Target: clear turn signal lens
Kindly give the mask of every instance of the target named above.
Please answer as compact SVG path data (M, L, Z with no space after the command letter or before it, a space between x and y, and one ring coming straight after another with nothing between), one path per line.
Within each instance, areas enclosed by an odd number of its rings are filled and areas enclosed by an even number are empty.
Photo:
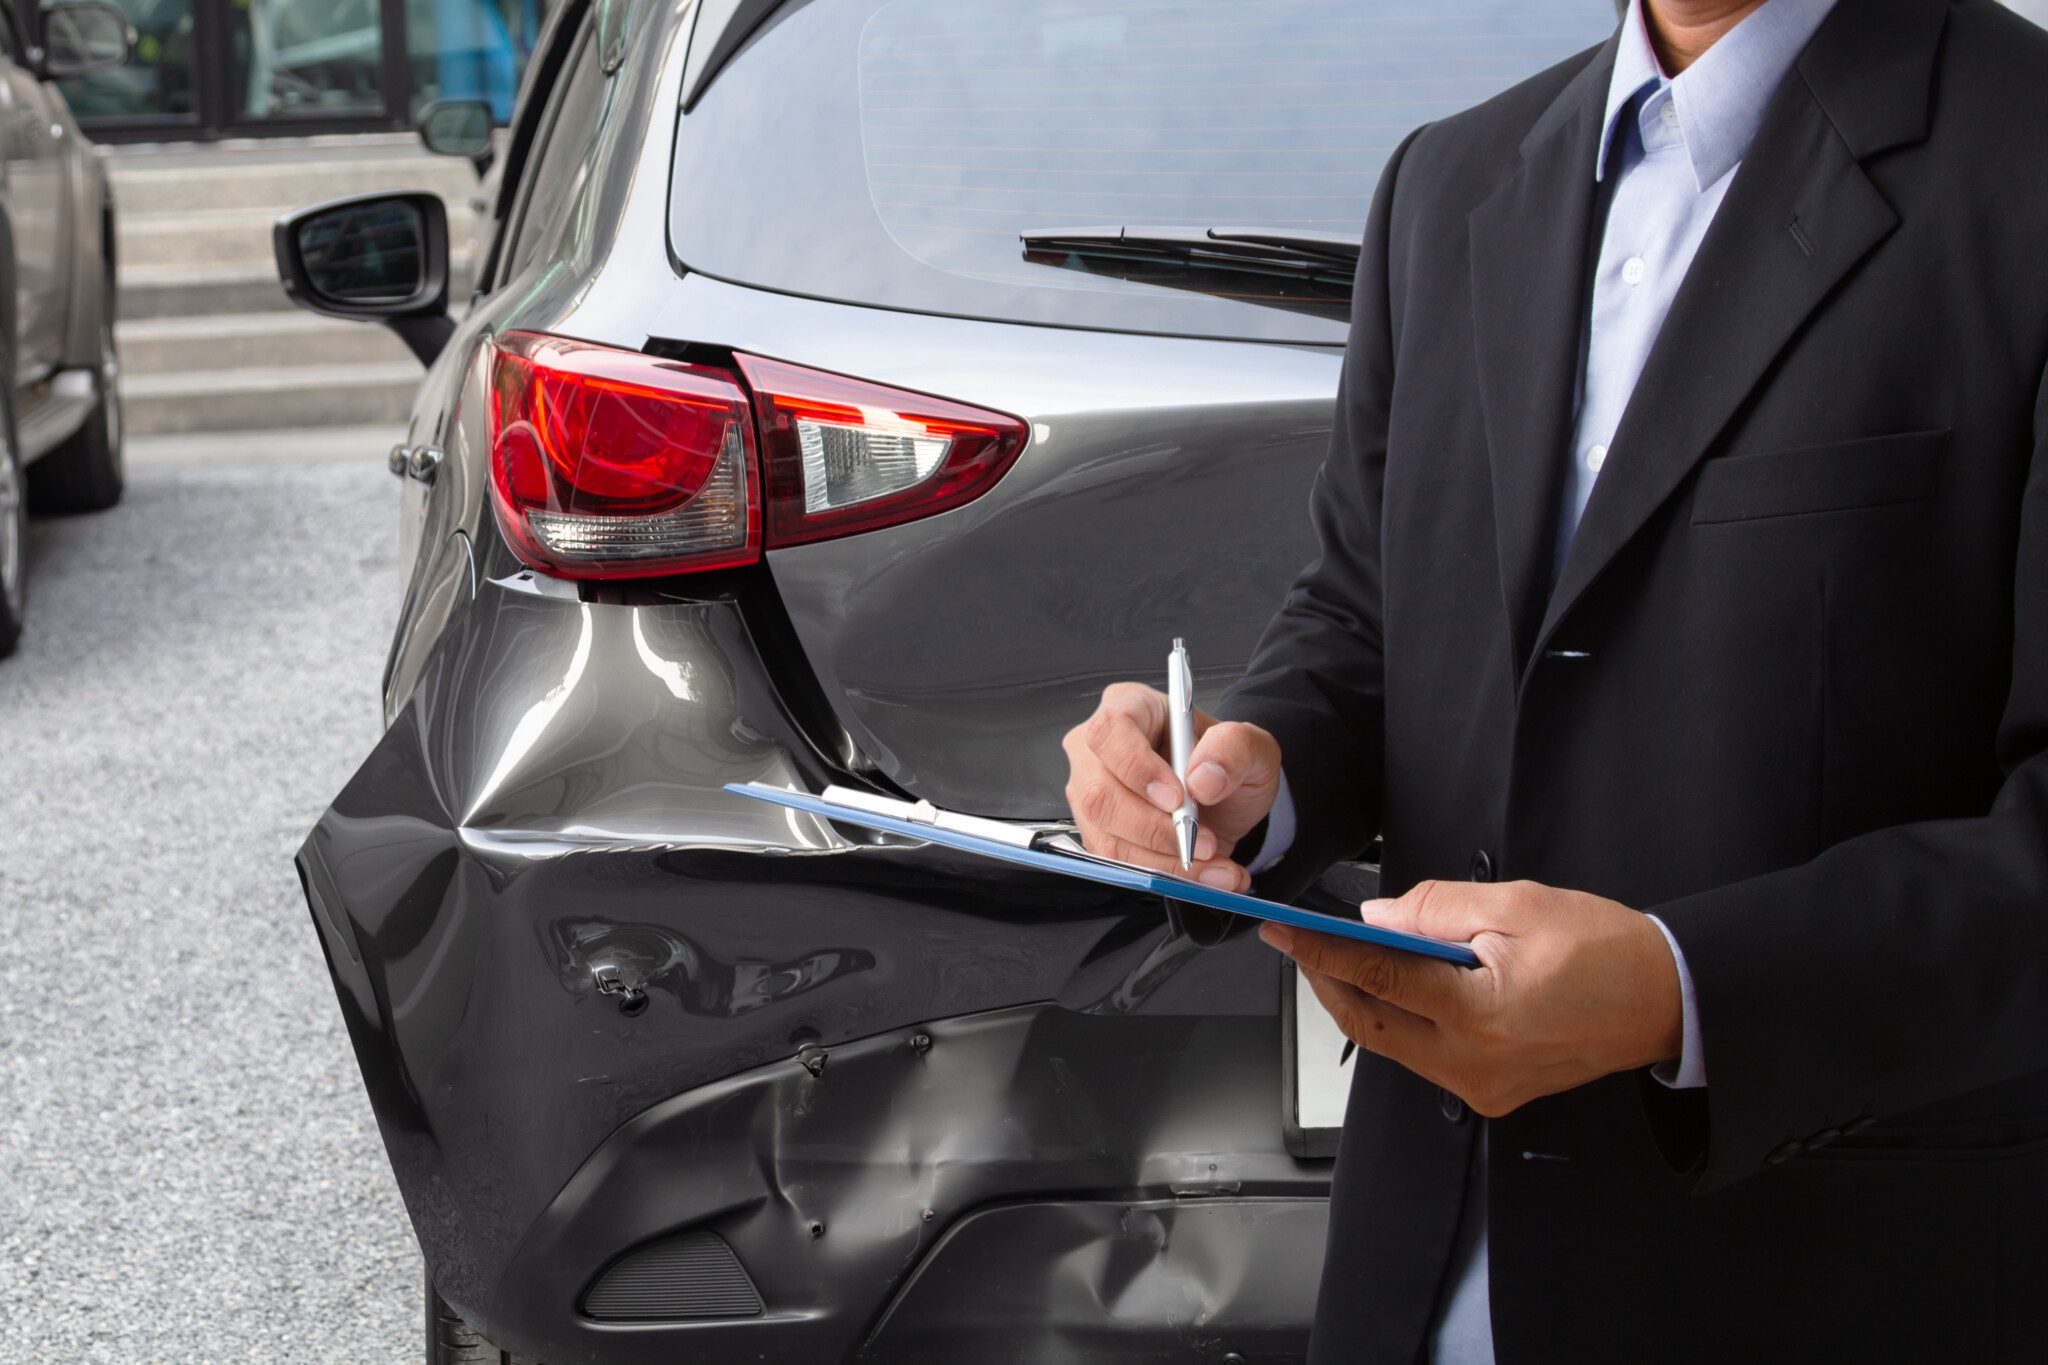
M953 444L950 435L931 435L924 427L893 431L883 424L893 421L895 414L878 414L878 425L823 420L815 417L797 417L794 422L802 463L805 514L828 512L907 490L924 481L938 466Z
M942 399L748 355L734 357L753 392L767 486L767 544L772 547L852 534L934 515L976 498L1001 478L1024 446L1029 430L1021 420Z

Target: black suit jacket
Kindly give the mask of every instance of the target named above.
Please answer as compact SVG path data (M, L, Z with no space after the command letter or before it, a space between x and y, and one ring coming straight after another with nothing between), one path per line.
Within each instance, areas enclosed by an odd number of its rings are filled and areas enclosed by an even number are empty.
M1661 916L1683 947L1698 993L1709 1089L1680 1095L1626 1074L1531 1104L1492 1124L1488 1176L1494 1330L1500 1359L2048 1359L2048 312L2048 35L1986 0L1842 0L1779 89L1664 324L1553 590L1553 542L1598 225L1593 170L1613 43L1414 136L1386 167L1366 234L1334 443L1311 503L1320 545L1221 711L1277 735L1300 817L1296 841L1262 886L1283 895L1382 833L1388 895L1425 878L1527 878L1609 896ZM1314 1360L1414 1361L1444 1283L1476 1122L1434 1088L1384 1060L1360 1056L1338 1163Z

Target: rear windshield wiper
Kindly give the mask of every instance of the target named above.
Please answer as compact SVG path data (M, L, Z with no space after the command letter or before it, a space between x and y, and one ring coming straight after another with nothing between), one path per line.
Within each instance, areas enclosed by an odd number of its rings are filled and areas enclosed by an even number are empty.
M1028 230L1020 234L1027 253L1113 254L1127 256L1174 256L1196 264L1227 268L1234 263L1256 266L1328 267L1332 263L1354 268L1361 248L1358 236L1275 228L1090 226Z
M1033 230L1020 233L1025 260L1035 264L1161 287L1184 290L1341 320L1348 314L1360 242L1347 236L1289 229L1095 226Z

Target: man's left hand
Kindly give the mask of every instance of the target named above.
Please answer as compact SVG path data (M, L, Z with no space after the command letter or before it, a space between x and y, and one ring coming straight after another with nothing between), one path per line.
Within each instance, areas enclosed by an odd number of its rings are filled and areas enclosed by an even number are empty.
M1677 1059L1682 1039L1682 1000L1677 967L1663 934L1647 916L1609 899L1528 882L1497 884L1422 882L1397 900L1366 901L1360 909L1368 924L1470 944L1483 965L1471 968L1332 936L1267 924L1260 932L1263 940L1294 958L1329 1013L1352 1041L1453 1092L1483 1116L1499 1117L1529 1101L1620 1072Z

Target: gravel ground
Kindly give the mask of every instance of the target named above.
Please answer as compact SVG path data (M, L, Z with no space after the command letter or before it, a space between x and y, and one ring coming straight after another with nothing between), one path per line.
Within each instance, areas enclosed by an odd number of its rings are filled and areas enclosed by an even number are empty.
M374 445L343 463L137 462L124 505L100 516L37 523L32 531L29 635L0 670L0 1361L417 1361L421 1270L290 861L298 843L375 739L377 683L399 594L394 488Z

